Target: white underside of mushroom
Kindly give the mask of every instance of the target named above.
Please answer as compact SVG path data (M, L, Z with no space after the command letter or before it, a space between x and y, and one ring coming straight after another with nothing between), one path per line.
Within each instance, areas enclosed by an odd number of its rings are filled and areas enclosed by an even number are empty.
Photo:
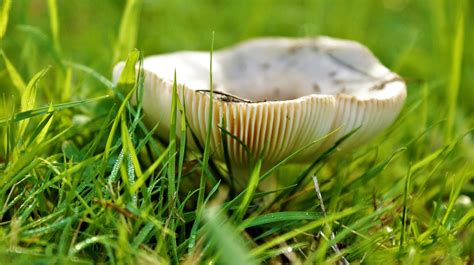
M332 135L314 144L297 156L296 161L310 161L353 129L360 128L340 147L347 150L370 140L393 122L400 111L406 96L406 86L402 79L382 65L369 50L356 42L321 37L314 39L269 38L252 40L224 50L214 52L212 66L214 98L213 123L211 142L212 155L217 159L224 160L222 132L218 127L225 120L225 129L246 144L254 157L263 152L265 164L276 163L300 148L336 130ZM210 54L206 52L190 52L186 51L149 57L144 60L145 78L145 89L143 104L146 122L151 126L159 122L158 134L165 139L168 135L173 78L176 71L180 99L185 106L188 125L202 146L205 141L210 102L209 90ZM241 144L231 137L227 137L229 156L234 164L246 164L249 158ZM124 64L118 64L114 70L114 78L116 81ZM193 138L188 133L188 140Z

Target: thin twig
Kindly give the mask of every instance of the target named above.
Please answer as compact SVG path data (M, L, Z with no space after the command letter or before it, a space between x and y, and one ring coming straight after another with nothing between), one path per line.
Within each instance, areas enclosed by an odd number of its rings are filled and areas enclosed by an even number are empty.
M320 202L320 206L322 210L324 217L326 218L327 216L322 196L320 190L317 178L316 176L312 176L316 192L318 199ZM347 260L341 253L341 252L336 243L335 243L331 245L331 247L336 254L341 255L341 260L344 265L346 265L350 264ZM334 240L335 236L334 232L331 231L330 238L330 240ZM326 239L328 239L327 238L321 230L320 232L321 236ZM330 229L329 225L326 222L327 227Z

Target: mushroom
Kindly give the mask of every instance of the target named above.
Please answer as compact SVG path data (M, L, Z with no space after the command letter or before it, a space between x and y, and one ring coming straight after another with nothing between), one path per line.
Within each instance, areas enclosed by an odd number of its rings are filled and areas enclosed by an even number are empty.
M213 87L213 105L210 149L213 159L224 161L225 157L222 139L223 129L236 137L226 137L228 156L233 167L242 167L258 155L262 155L264 165L271 166L308 144L334 131L331 135L305 149L295 157L294 162L310 162L344 136L355 129L360 128L340 146L340 150L349 150L371 140L393 122L399 113L406 97L406 86L403 80L380 63L368 49L357 42L324 37L299 39L277 38L265 38L252 40L215 52L212 57ZM206 52L183 51L145 58L143 66L145 74L143 108L145 122L151 127L159 123L157 134L164 139L169 135L169 121L175 69L177 75L178 95L185 108L185 113L188 124L200 145L204 145L207 132L207 122L210 115L209 70L210 54ZM117 80L124 65L120 63L114 68L114 79ZM196 143L190 140L190 148L196 148ZM246 152L242 142L251 152ZM187 139L193 139L189 133Z

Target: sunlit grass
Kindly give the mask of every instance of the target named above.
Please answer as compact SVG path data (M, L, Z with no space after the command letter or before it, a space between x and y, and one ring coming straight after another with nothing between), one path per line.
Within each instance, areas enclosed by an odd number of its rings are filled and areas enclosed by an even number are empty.
M106 263L131 264L192 263L255 264L266 262L299 263L334 263L345 259L353 263L470 264L474 259L474 209L471 201L474 196L474 169L472 105L468 104L474 80L465 74L474 61L466 46L474 32L468 1L352 1L271 1L265 0L222 3L218 1L82 1L76 2L49 0L12 1L2 0L0 11L0 248L0 264L52 263L83 264ZM248 184L241 189L228 177L234 173L224 162L214 161L209 150L209 134L198 153L185 148L188 127L184 115L186 106L178 98L180 74L176 73L168 139L159 139L153 135L160 126L146 127L140 110L144 75L141 64L144 55L181 49L204 49L210 51L255 36L279 35L305 37L318 34L355 39L368 45L386 65L395 67L407 81L409 94L406 105L395 124L367 146L344 155L337 154L337 144L307 165L289 165L291 158L311 145L305 146L270 169L261 167L261 159L257 159L248 171ZM126 66L115 85L110 78L112 65L126 59ZM258 185L270 178L278 180L276 190L261 189ZM324 200L326 212L321 212L319 194ZM314 175L320 182L315 192ZM223 137L234 137L222 129ZM100 8L100 19L93 8Z

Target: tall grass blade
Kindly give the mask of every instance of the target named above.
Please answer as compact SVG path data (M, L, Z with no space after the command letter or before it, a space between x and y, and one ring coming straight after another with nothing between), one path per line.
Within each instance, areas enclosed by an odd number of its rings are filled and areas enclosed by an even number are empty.
M216 249L218 264L239 265L246 264L250 265L254 264L258 264L256 260L249 255L249 249L246 247L245 242L234 227L233 227L219 214L217 209L213 208L209 208L204 211L204 216L207 223L206 229L212 245Z
M281 200L290 194L294 193L297 189L303 187L301 185L315 167L329 157L332 153L336 152L338 146L353 135L360 128L356 128L345 135L335 142L334 145L329 148L315 159L312 164L307 167L296 179L294 183L297 184L292 188L283 191L275 198L273 202L277 202ZM339 129L337 129L320 138L323 139L336 132ZM263 175L262 175L261 179L277 166L280 164L277 164L276 166L268 171ZM309 144L312 144L320 140L319 139L314 142ZM285 206L283 204L283 209Z
M65 69L62 59L58 51L54 47L54 45L49 37L41 28L29 25L18 25L18 29L23 32L34 41L34 43L38 45L41 49L43 49L48 52L51 57L60 68L63 72Z
M453 211L454 205L464 185L465 184L469 174L465 172L461 172L461 176L458 181L453 181L449 198L449 201L448 206L441 222L442 225L446 225L449 218Z
M125 155L129 158L130 162L128 166L129 172L128 171L129 182L130 186L128 187L129 191L132 191L132 188L135 183L135 174L138 179L143 179L143 174L138 159L133 142L129 134L129 131L127 127L127 121L126 123L125 113L122 112L121 117L121 135L122 143L124 147ZM130 192L132 198L135 205L137 201L136 194Z
M34 109L16 113L11 117L0 118L0 126L6 126L10 122L17 122L37 116L42 115L49 113L50 106L45 106L47 107L42 107ZM89 104L99 102L110 97L106 94L105 96L101 96L94 98L89 99L70 102L66 103L54 104L52 105L55 111L63 110L83 106Z
M72 90L72 84L73 76L72 69L71 67L67 67L63 82L61 85L63 87L61 95L61 101L64 102L71 100Z
M259 176L262 164L262 158L259 158L252 171L250 178L249 178L246 191L241 203L235 214L235 218L233 219L237 222L240 222L243 218L248 208L257 188L259 181Z
M230 187L232 195L234 195L235 191L235 184L232 167L230 157L229 151L227 134L223 133L221 133L221 140L223 148L224 157L224 161L226 165L226 167L228 171L228 175L230 179ZM226 121L225 117L226 116L222 117L221 122L219 127L222 131L222 128L226 128Z
M76 70L78 70L88 74L95 79L104 85L108 88L114 88L114 84L107 78L97 71L93 69L88 66L78 63L70 61L64 61L64 64Z
M353 214L360 210L360 208L347 208L340 212L328 215L326 218L319 219L308 223L302 226L283 234L276 237L269 241L264 243L253 249L252 248L251 254L254 256L259 256L269 249L283 242L300 234L304 233L328 223Z
M183 167L185 159L186 150L187 138L187 131L186 114L185 107L183 103L182 105L178 97L177 103L181 115L180 134L180 144L179 151L178 164L178 168L177 187L177 191L179 191L179 188L183 172ZM184 87L183 85L183 89L184 91Z
M191 229L190 235L187 243L188 249L188 253L192 253L193 252L195 247L196 247L196 243L198 232L198 228L203 217L204 212L204 208L207 204L209 200L214 194L220 186L220 181L214 185L203 204L202 208L195 211L195 220Z
M59 30L59 22L58 15L57 0L48 0L48 7L50 19L50 25L52 36L54 47L59 54L60 51Z
M261 215L247 219L244 223L244 227L246 228L265 225L269 224L285 222L296 221L314 220L324 218L324 215L319 212L305 211L288 211L284 212L278 212Z
M139 57L139 53L136 49L135 51L130 52L126 62L119 79L117 86L117 90L127 92L126 97L119 107L118 111L113 123L108 137L106 142L101 173L102 177L105 173L106 164L110 155L115 133L118 127L121 115L125 110L129 100L130 100L137 86L136 76L135 71L136 70L135 66Z
M46 74L49 71L50 67L48 67L37 73L29 82L24 92L21 97L21 104L20 111L24 112L33 109L35 105L36 99L36 90L38 83ZM29 120L22 120L24 121L20 121L18 128L18 134L19 136L23 136L27 126Z
M123 59L128 52L136 47L136 41L138 33L139 22L142 0L127 0L124 12L121 19L119 31L118 36L115 47L113 62L111 63L115 63Z
M453 138L454 126L455 126L456 112L458 106L457 101L459 91L461 76L462 57L463 53L464 35L465 28L464 21L464 5L465 7L464 1L461 1L461 5L456 23L455 34L452 47L451 68L449 83L447 87L448 110L447 119L446 130L446 134L445 139L446 143L450 142Z
M408 169L408 172L406 177L404 190L403 201L403 206L401 222L401 229L400 236L399 251L401 254L404 249L404 245L406 238L406 225L407 221L408 203L408 199L410 190L411 172L411 164Z
M3 58L9 76L12 82L15 87L20 93L21 94L25 91L26 87L26 83L23 80L23 79L17 70L7 57L5 53L1 50L0 53Z
M139 177L135 183L130 189L132 193L134 193L138 191L138 189L142 187L145 183L145 182L153 173L163 161L168 154L170 150L168 147L160 156L157 160L155 160L153 164L143 173L141 178Z
M175 159L176 145L177 138L176 135L177 123L176 125L177 115L177 99L178 97L177 90L176 69L174 75L173 87L172 92L172 96L171 111L169 119L170 119L169 142L169 148L170 150L168 160L169 158L169 162L167 167L168 185L168 202L170 205L170 211L172 211L174 207L175 203L174 196L175 196L176 184L175 177L176 179L176 163Z
M353 190L361 186L366 184L372 179L382 173L389 165L392 161L398 157L401 153L405 152L406 148L400 148L391 154L389 158L363 173L363 174L347 184L347 187L344 189L347 191Z
M35 130L31 133L27 146L29 146L34 142L38 144L39 144L45 140L46 135L48 132L53 120L54 112L54 108L52 104L50 104L49 107L48 111L48 115L44 117Z
M7 29L9 17L9 12L11 7L12 1L10 0L3 0L3 4L2 4L0 12L1 12L0 21L0 49L2 41Z
M206 180L205 176L208 165L210 150L210 144L212 131L213 119L213 100L214 102L213 93L213 89L212 66L213 56L214 36L214 32L213 32L211 44L210 55L210 71L209 75L210 95L209 113L207 118L206 133L206 137L202 162L202 168L200 182L200 189L198 195L197 209L199 210L203 205L205 192Z

